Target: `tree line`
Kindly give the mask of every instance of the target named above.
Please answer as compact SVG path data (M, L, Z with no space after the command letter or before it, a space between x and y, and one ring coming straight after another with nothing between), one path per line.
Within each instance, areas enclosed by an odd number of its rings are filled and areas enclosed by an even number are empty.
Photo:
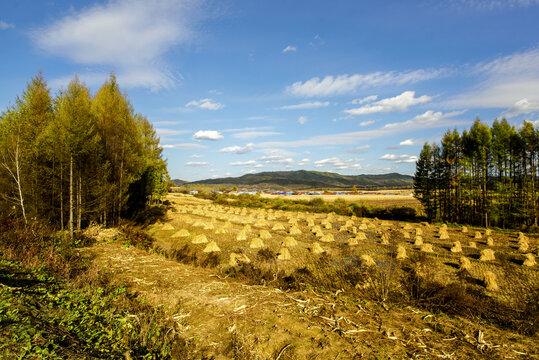
M53 97L41 72L28 81L26 88L0 116L0 206L4 214L18 217L26 223L32 218L44 220L61 229L69 229L72 236L74 228L81 229L93 222L107 226L119 224L123 216L131 216L153 202L160 201L166 193L166 187L169 179L166 166L155 130L145 116L135 112L126 94L121 92L115 76L111 75L94 95L76 76L64 90L59 90Z
M495 119L491 127L476 119L470 130L460 133L456 130L446 132L439 144L425 144L417 161L414 182L415 195L421 202L429 219L439 219L444 221L484 226L515 227L538 225L539 209L539 129L535 129L532 123L526 122L518 129L508 123L506 119Z

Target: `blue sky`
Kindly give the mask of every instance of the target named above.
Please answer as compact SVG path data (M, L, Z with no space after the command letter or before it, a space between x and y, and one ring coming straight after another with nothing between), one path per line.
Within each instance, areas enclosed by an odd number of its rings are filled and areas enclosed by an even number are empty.
M0 79L0 108L5 109L25 87L26 82L41 69L54 93L66 85L76 72L94 93L113 70L136 110L147 116L160 136L172 178L190 180L239 175L252 172L304 169L352 174L398 172L413 175L417 157L424 142L438 141L447 129L467 129L478 116L488 125L497 117L505 117L517 127L525 120L539 124L539 0L365 1L210 1L179 0L47 1L19 0L0 3Z

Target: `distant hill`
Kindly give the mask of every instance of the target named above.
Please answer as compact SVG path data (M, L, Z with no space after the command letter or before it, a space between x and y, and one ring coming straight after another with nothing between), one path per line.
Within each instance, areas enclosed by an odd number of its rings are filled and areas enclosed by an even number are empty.
M180 186L186 183L188 183L188 182L183 180L177 179L172 179L171 181L173 182L175 186Z
M353 176L327 172L299 170L300 171L286 171L264 172L253 174L248 174L238 177L229 177L196 181L189 184L228 185L236 185L266 187L270 188L278 186L282 187L305 188L350 188L354 185L358 187L392 187L413 186L413 176L392 173L379 175L357 175Z

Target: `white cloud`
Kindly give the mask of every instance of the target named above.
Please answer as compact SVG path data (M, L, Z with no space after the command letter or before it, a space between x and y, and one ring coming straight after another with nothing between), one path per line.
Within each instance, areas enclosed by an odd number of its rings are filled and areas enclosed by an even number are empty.
M355 104L355 105L367 103L377 100L378 96L379 95L373 95L362 98L356 99L355 99L350 102L350 104Z
M199 149L206 148L206 146L200 144L192 143L179 143L175 144L164 144L161 146L165 149L172 149L176 148L181 149Z
M522 7L527 8L539 4L539 0L459 0L443 3L446 5L455 6L459 8L472 8L480 10L493 10L511 8L517 8Z
M362 169L362 165L359 163L364 159L342 159L335 157L331 157L333 158L328 158L316 161L313 163L315 167L329 167L327 166L333 167L339 170L348 170L353 169L357 170Z
M171 136L178 135L190 132L189 130L180 130L174 129L160 128L156 128L155 130L157 135L160 137L167 137Z
M196 107L201 109L210 110L214 110L212 111L218 110L224 108L224 105L214 101L213 100L209 98L204 98L206 99L194 100L193 100L189 102L184 106L189 107Z
M222 95L223 93L223 92L216 89L212 89L208 91L208 93L213 94Z
M539 103L539 48L535 48L524 52L512 54L507 56L498 58L489 62L481 63L475 66L473 75L479 76L479 83L472 90L449 99L445 104L455 107L490 108L513 108L518 102L522 102L520 106L524 105L524 98L534 109ZM518 104L516 110L518 110Z
M291 51L295 51L298 49L294 46L289 45L285 47L282 51L283 54Z
M194 154L189 157L194 158L196 158L194 159L201 158L203 157L203 155L198 154Z
M436 112L431 111L433 110L429 110L424 113L416 116L410 120L403 122L391 123L384 125L384 129L391 129L389 128L400 129L405 128L409 130L413 129L429 127L434 127L449 126L453 124L458 124L453 120L446 121L453 117L463 114L466 111L456 111L448 113Z
M193 37L192 24L199 16L196 3L188 1L176 0L147 1L141 0L113 0L108 2L88 7L64 17L50 25L32 32L32 39L39 48L53 55L65 58L75 63L90 66L104 66L115 69L122 86L135 86L150 87L154 90L174 87L177 79L163 61L163 56L173 47L190 42Z
M207 166L208 164L208 162L202 162L190 161L185 164L186 166L199 167Z
M291 164L294 162L292 158L287 158L277 155L271 155L267 156L263 156L258 160L266 164Z
M250 139L258 137L270 136L275 135L281 135L281 133L280 132L270 131L245 131L243 132L239 132L232 135L232 137L240 139Z
M12 28L16 27L12 24L2 21L0 21L0 30L6 30Z
M303 166L309 164L311 162L309 158L305 158L303 159L296 164L299 166Z
M526 114L534 112L539 110L539 102L535 103L531 103L527 98L525 98L518 101L512 106L504 113L504 116L508 118L514 117L522 114Z
M218 131L210 130L205 131L201 130L199 130L192 136L193 140L201 141L202 140L208 140L215 141L223 139L223 137Z
M383 99L373 103L365 105L359 108L346 110L343 111L347 113L353 115L359 115L375 113L382 112L405 111L407 110L409 106L410 106L427 102L431 100L431 97L424 95L417 98L415 96L415 91L406 91L401 94L394 97L390 98Z
M366 145L362 146L356 147L348 149L347 148L347 152L354 153L364 153L368 151L371 147L370 145Z
M444 70L425 70L421 69L407 72L378 72L367 74L362 74L331 76L327 76L322 79L315 77L304 82L296 82L286 87L285 91L293 95L305 97L315 97L340 95L352 92L358 88L362 88L387 85L399 85L415 83L443 76L447 72Z
M376 122L373 120L367 120L369 121L364 121L359 124L362 127L370 125Z
M248 143L248 144L242 147L243 146L234 145L236 146L225 147L219 150L221 152L227 152L239 154L244 154L248 153L252 151L254 146L254 143Z
M258 163L254 160L250 160L248 161L242 161L230 162L229 165L232 166L253 166L257 164Z
M395 123L387 124L379 128L360 131L349 132L314 136L309 138L291 141L265 142L256 145L262 148L265 147L295 147L318 146L323 146L339 144L344 145L355 144L363 140L369 141L373 139L427 128L450 127L469 123L469 121L457 120L452 118L464 113L464 111L456 111L444 114L440 112L435 113L430 110L425 113L417 116L410 120Z
M298 123L302 125L306 123L307 121L307 117L305 116L299 116L298 119Z
M378 159L382 160L386 160L391 161L395 163L413 163L417 161L418 160L417 156L405 155L385 154Z
M330 101L323 102L317 101L313 101L315 102L308 102L292 105L282 106L277 109L289 110L304 109L308 109L326 107L330 105Z
M411 146L415 145L415 144L414 140L410 139L406 139L406 140L400 142L399 145L402 146Z

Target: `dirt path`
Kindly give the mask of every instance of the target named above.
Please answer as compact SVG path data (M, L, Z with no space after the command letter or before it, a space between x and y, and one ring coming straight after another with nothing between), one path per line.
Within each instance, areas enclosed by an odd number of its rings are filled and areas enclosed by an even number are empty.
M482 328L468 321L450 319L409 308L402 309L398 308L386 309L376 304L346 297L341 294L318 294L312 291L306 292L287 293L269 286L251 286L234 279L220 277L213 270L183 264L131 247L127 247L117 242L99 244L89 249L96 257L95 261L102 270L110 273L115 282L127 284L155 306L166 305L173 309L182 335L204 354L219 359L235 358L288 359L415 358L419 357L451 359L493 357L509 354L514 358L524 358L519 353L530 355L529 345L517 340L509 345L494 343L497 336L495 328Z

